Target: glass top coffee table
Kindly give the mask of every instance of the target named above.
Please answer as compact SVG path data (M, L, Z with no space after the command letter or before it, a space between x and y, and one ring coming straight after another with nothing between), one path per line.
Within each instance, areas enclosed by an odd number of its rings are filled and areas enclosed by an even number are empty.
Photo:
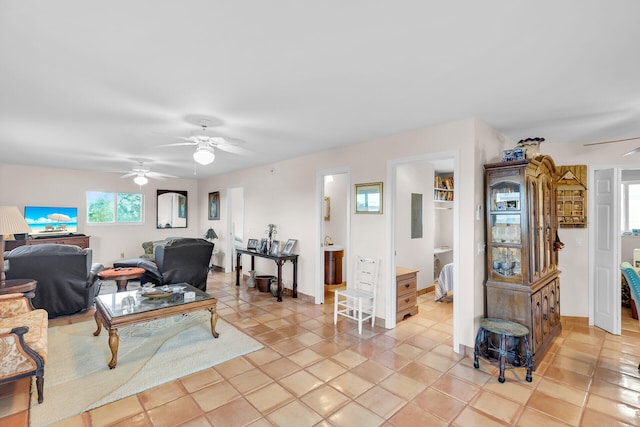
M170 317L200 310L208 310L211 314L211 329L214 339L219 336L215 329L218 318L216 310L217 299L210 295L186 283L173 284L175 285L98 295L96 299L96 310L94 315L97 326L94 336L99 336L103 326L109 331L109 346L113 357L107 366L112 369L116 367L119 341L118 328L157 319Z

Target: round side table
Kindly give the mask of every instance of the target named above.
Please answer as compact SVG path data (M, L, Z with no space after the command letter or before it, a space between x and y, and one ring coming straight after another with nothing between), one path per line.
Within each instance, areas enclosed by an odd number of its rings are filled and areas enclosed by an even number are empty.
M114 280L117 285L117 292L123 292L127 290L126 288L129 280L136 279L142 277L145 272L145 268L133 267L120 267L118 268L113 268L102 270L98 275L101 280Z
M23 293L24 296L30 299L34 297L37 284L37 281L32 279L8 279L10 280L5 280L4 284L0 286L0 294L19 293Z

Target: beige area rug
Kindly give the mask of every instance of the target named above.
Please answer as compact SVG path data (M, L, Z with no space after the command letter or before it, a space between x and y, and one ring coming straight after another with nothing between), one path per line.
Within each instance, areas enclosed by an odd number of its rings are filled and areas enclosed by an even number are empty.
M30 410L30 426L35 427L44 426L117 400L257 350L263 347L260 343L219 318L216 329L220 335L218 339L214 339L211 333L209 312L203 311L189 315L157 320L120 329L120 336L117 367L111 371L107 365L111 358L108 342L108 333L104 328L98 337L92 336L97 327L94 321L90 321L50 328L48 338L48 359L45 368L44 402L38 405L34 382Z

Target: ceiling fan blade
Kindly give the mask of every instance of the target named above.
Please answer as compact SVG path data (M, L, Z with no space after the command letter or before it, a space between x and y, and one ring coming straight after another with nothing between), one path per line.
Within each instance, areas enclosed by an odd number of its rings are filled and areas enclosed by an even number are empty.
M620 142L635 140L640 139L640 137L631 137L633 138L629 138L614 140L603 141L599 142L584 144L584 146L588 146L606 144Z
M184 146L192 146L197 145L197 143L191 142L185 142L183 143L177 143L160 145L156 146L156 148L165 147Z
M234 145L226 144L222 144L220 145L215 145L215 148L234 154L243 155L248 155L252 154L252 152L246 149Z
M177 177L173 175L155 172L150 172L146 174L147 177L156 179L165 180L165 178L177 178Z
M634 154L640 152L640 147L638 147L634 149L625 153L624 152L624 156L626 156Z
M137 172L130 172L132 173L128 173L121 176L120 178L123 179L131 177L138 175Z

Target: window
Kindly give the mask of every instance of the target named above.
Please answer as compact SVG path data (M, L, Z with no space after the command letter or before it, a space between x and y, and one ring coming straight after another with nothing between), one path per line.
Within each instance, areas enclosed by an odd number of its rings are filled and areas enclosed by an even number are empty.
M621 208L622 219L621 224L622 228L622 232L629 232L635 229L636 230L640 229L640 181L631 181L622 183L622 210Z
M142 223L143 214L143 199L142 194L128 193L96 192L87 192L87 224L115 223Z

